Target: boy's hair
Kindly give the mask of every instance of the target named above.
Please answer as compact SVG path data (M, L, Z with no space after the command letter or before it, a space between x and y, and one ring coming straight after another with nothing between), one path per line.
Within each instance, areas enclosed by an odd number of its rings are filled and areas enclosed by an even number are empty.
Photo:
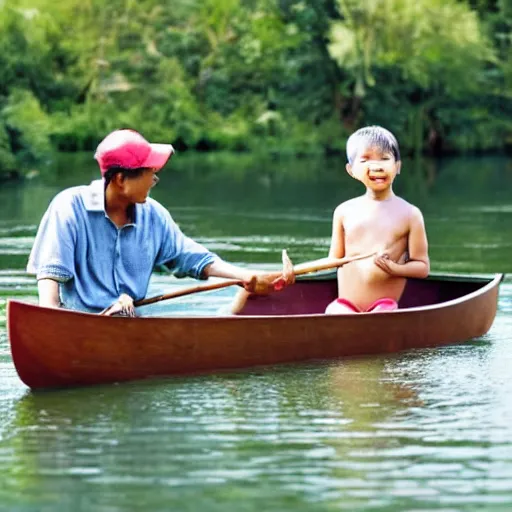
M346 149L348 162L352 165L359 150L370 147L375 147L384 152L391 152L397 162L401 160L398 142L395 136L388 130L379 126L369 126L367 127L363 127L352 134L347 141Z

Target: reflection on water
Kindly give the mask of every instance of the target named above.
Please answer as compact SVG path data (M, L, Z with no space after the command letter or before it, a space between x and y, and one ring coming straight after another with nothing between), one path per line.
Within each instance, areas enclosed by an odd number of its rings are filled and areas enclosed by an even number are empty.
M4 496L23 496L22 502L66 511L81 495L87 504L106 510L182 510L189 499L195 504L189 510L213 507L237 510L241 500L248 500L246 509L282 510L341 507L350 510L366 510L369 504L380 510L406 510L450 507L459 511L467 504L510 504L512 458L510 384L505 367L511 362L507 345L496 341L504 327L499 320L491 335L478 342L435 350L417 351L394 357L362 359L219 375L43 393L24 392L12 405L13 413L1 429L2 485Z
M81 176L66 175L66 182L33 182L0 190L0 477L0 511L178 511L417 510L511 510L512 504L512 391L511 367L512 281L506 280L500 291L498 317L486 337L461 345L396 355L271 368L199 377L161 380L102 387L33 393L20 383L12 364L5 331L5 305L8 297L36 300L35 282L23 272L37 223L49 200L59 188L87 181L95 173L87 167ZM235 166L208 160L193 160L164 172L154 195L169 208L183 229L228 259L267 268L277 268L281 249L286 247L296 263L325 255L329 242L331 211L338 202L358 192L337 164L306 162L284 166L281 174L271 162L258 163L242 160L243 174ZM435 271L478 272L511 271L512 170L508 161L491 159L470 161L454 160L419 171L406 181L407 165L399 181L400 192L424 209ZM236 292L228 288L214 293L189 296L148 307L147 314L212 314ZM150 295L191 284L164 274L154 274Z

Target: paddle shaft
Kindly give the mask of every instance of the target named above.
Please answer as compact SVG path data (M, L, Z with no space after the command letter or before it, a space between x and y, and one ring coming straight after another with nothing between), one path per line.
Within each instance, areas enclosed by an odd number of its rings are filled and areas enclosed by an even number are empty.
M373 256L377 253L375 252L360 255L328 260L323 263L319 263L313 262L300 264L294 267L294 274L297 276L319 271L331 269L340 267L348 263L359 260L368 258Z
M240 280L232 280L204 285L199 285L182 289L169 293L135 301L133 306L137 307L150 304L161 301L201 292L214 290L236 285L243 285L244 281Z
M296 265L293 268L293 275L298 276L303 275L319 271L332 269L340 267L351 262L375 256L378 252L372 252L348 257L333 259L317 260L312 262L308 262ZM277 272L274 274L270 274L272 277L277 278L281 276L282 272Z
M158 302L191 294L214 290L236 285L243 286L244 281L240 280L231 280L205 285L199 285L182 289L169 293L135 301L134 304L135 307L152 304ZM297 276L328 269L337 268L350 262L374 256L376 252L366 254L336 259L329 260L323 263L317 263L313 262L300 264L294 267L294 274ZM276 278L282 275L280 273L276 273Z

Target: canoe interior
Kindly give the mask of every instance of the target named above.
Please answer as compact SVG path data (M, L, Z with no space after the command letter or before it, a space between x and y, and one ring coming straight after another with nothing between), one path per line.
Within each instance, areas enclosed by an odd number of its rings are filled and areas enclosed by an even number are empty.
M319 279L304 279L279 293L266 296L250 296L244 308L237 314L246 316L271 315L271 316L286 315L322 314L329 303L337 297L337 284L335 276L329 275ZM493 279L476 277L471 279L463 279L456 276L432 276L426 279L408 279L404 292L399 302L399 308L404 309L431 305L453 300L473 292L487 285Z

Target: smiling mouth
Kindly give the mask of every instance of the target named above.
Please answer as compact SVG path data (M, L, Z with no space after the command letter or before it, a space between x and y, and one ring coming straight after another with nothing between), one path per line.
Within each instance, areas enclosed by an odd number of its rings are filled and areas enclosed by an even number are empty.
M369 176L369 178L371 181L378 182L383 182L387 181L386 177L384 176Z

